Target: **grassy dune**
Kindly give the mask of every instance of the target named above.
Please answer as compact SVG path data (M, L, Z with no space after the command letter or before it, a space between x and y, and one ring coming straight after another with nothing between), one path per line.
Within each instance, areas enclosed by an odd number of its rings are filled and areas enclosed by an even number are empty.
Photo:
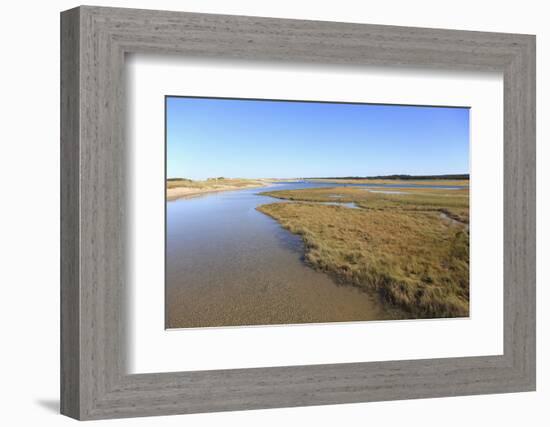
M171 178L166 181L167 200L171 200L199 195L205 193L235 190L247 188L261 187L265 185L265 182L261 180L243 179L237 178L213 178L201 181L196 181L183 178Z
M274 218L285 228L302 237L305 244L307 262L315 268L330 273L341 282L378 292L384 300L408 312L410 317L426 318L467 316L469 312L469 265L468 190L399 189L403 194L372 193L362 188L340 187L266 192L269 196L301 202L297 203L276 203L259 206L258 210ZM360 209L315 203L314 202L354 202Z

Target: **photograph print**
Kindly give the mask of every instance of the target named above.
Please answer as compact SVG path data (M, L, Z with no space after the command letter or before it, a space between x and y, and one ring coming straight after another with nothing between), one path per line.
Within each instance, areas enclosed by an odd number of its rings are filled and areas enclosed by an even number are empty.
M256 99L236 99L166 95L165 100L166 199L165 204L165 316L167 329L267 325L453 318L470 317L469 244L469 191L470 109L466 107L403 105Z

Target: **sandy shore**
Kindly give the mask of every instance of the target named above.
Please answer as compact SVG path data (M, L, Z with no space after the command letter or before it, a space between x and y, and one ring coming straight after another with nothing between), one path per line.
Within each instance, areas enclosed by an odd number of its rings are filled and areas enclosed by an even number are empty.
M224 185L201 188L186 187L182 187L168 188L166 191L166 197L167 201L170 201L183 198L189 198L198 196L204 194L209 193L240 190L254 188L259 188L264 187L268 185L267 183L254 183L254 184L235 186L237 185Z

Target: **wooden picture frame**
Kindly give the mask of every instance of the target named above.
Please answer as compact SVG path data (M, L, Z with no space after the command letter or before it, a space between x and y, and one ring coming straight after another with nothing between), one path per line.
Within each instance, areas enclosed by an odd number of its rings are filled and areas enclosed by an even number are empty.
M535 36L525 35L292 20L83 6L61 13L61 413L80 420L236 410L525 391L535 390ZM128 375L126 371L125 279L126 275L125 200L124 58L126 53L163 53L201 57L234 58L356 65L412 66L456 70L489 70L504 73L504 323L503 355L416 360Z

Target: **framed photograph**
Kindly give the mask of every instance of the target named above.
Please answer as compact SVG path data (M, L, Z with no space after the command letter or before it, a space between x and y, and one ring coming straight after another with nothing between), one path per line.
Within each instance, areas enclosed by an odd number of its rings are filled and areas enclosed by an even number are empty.
M81 420L313 405L535 390L535 36L477 32L82 6L61 13L61 248L61 412Z
M180 97L166 96L166 243L165 300L166 328L211 327L469 317L469 108L283 100ZM407 175L388 175L399 168ZM363 176L366 169L374 176Z

